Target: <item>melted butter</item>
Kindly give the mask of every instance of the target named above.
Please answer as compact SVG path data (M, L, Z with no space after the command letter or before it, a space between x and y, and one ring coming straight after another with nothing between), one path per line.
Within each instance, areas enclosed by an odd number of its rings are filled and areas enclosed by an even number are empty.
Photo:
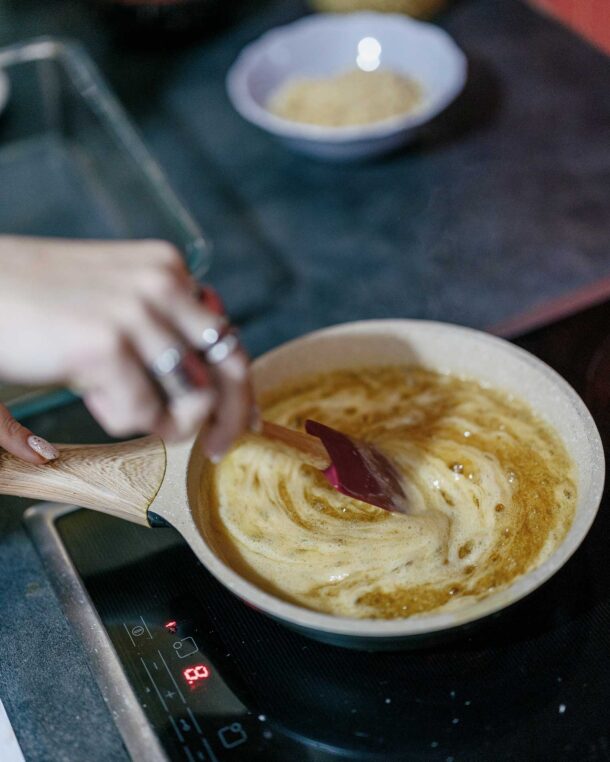
M273 594L316 610L343 616L393 619L447 607L454 609L503 587L548 557L565 536L574 515L576 492L574 469L559 437L524 404L470 380L438 374L421 368L392 367L328 373L277 390L260 400L265 418L300 430L308 417L374 443L396 462L403 473L413 516L393 514L341 495L329 486L321 474L284 446L251 434L242 438L218 466L205 466L199 520L218 551L239 573Z

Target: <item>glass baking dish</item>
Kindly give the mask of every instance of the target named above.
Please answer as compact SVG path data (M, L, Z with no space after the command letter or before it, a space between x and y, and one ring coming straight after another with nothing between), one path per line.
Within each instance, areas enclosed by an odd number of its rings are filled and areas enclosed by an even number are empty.
M120 106L85 53L77 44L49 38L42 38L0 49L0 69L9 79L8 103L0 116L0 187L3 193L0 208L0 233L44 236L123 239L140 238L161 238L177 244L195 278L200 279L209 266L209 248L198 226L170 188L160 168L151 156ZM0 401L8 404L15 415L22 417L73 398L67 390L55 388L30 388L0 384Z

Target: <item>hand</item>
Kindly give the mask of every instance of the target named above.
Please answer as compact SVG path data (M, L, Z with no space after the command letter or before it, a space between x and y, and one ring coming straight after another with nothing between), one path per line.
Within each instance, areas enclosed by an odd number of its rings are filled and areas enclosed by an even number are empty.
M110 435L122 437L138 433L155 433L167 440L186 438L207 424L203 445L207 455L217 460L250 424L254 411L247 357L240 345L218 364L207 363L200 349L205 346L204 330L222 333L226 322L194 296L193 283L179 254L170 244L158 241L109 242L0 237L0 378L10 382L33 384L61 383L80 391L89 410ZM0 405L0 446L35 464L57 456L49 444L21 426ZM179 367L165 378L162 371L177 358ZM173 392L179 380L179 393L168 395L164 388Z

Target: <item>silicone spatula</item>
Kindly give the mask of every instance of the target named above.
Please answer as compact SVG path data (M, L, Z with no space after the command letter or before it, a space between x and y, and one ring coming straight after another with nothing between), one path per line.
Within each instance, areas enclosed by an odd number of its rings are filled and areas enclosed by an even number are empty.
M410 513L409 506L401 481L399 470L379 449L368 443L352 437L316 421L307 420L305 424L306 434L266 421L262 422L262 435L280 441L300 451L309 463L322 471L329 484L343 494L392 512Z

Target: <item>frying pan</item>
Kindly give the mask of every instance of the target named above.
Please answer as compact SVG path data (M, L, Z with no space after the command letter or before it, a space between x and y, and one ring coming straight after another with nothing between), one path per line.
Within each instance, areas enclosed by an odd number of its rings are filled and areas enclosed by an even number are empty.
M388 365L420 365L440 372L468 376L522 398L559 433L576 467L578 492L574 521L562 543L544 563L516 579L510 586L456 611L426 614L398 620L355 619L319 613L280 599L258 588L231 568L208 523L204 504L200 505L200 481L205 458L197 440L172 446L153 436L117 444L91 446L60 445L61 458L44 466L33 466L4 453L0 453L0 493L76 504L147 526L170 524L178 531L210 572L227 588L250 605L308 636L339 645L369 649L411 647L444 637L473 622L497 612L527 595L553 575L571 556L587 534L600 503L605 473L603 449L597 427L582 400L561 376L531 354L503 340L475 330L443 323L407 320L386 320L349 323L321 330L288 343L260 357L253 364L253 378L257 394L302 376L331 370Z

